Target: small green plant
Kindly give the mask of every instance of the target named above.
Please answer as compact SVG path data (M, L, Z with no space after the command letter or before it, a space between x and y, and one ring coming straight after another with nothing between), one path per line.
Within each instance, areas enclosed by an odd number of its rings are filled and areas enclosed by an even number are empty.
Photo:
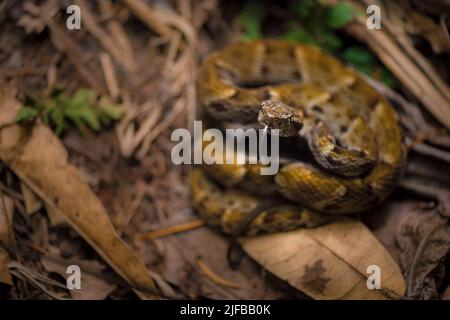
M396 84L395 78L392 75L377 59L370 50L360 45L348 44L344 42L339 34L339 30L343 28L356 17L365 13L359 12L354 6L349 3L343 2L337 2L331 5L329 1L321 0L298 0L293 2L289 5L285 24L278 37L284 40L303 43L318 46L335 55L352 65L358 70L370 76L379 79L393 88ZM261 26L266 15L269 14L268 10L259 2L248 0L243 7L237 21L244 29L243 40L262 39L264 36Z
M82 88L76 91L74 95L70 98L64 94L62 90L56 89L50 94L48 98L42 99L28 96L25 98L24 105L19 111L16 118L16 122L23 123L30 122L40 118L44 123L53 127L56 134L61 135L68 126L69 121L75 125L83 133L88 127L97 131L101 129L102 125L106 126L115 121L120 119L123 115L123 109L121 105L111 103L108 97L104 96L98 97L94 91Z
M359 14L357 10L351 5L347 3L343 3L339 2L333 5L323 5L319 0L304 0L292 2L290 7L291 17L286 25L286 32L280 36L282 39L300 42L319 46L333 53L340 49L344 44L335 31L340 29L353 20L353 18Z
M251 0L246 2L240 14L237 18L238 22L244 27L245 32L242 36L243 40L253 40L262 38L261 21L265 13L264 6L259 3L259 1Z

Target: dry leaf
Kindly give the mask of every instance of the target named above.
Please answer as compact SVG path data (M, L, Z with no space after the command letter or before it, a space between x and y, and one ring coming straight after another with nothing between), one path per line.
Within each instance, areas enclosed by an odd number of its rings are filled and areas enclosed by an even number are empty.
M67 287L63 284L57 281L43 275L39 273L35 270L15 261L13 261L8 264L8 269L11 274L20 279L26 281L34 287L39 289L53 299L58 300L67 300L68 296L65 292L67 291Z
M39 215L35 215L33 225L34 225L32 234L30 236L31 244L43 250L48 250L48 249L50 245L50 237L47 218L43 215L41 214L37 214Z
M66 221L57 208L56 209L52 206L51 206L44 204L45 205L51 226L58 226L66 223Z
M69 292L74 299L81 300L103 300L117 287L114 285L109 283L102 278L102 273L104 266L97 261L91 260L82 260L76 261L64 259L58 254L54 253L41 256L41 262L46 270L50 272L55 272L59 274L67 280L68 275L65 271L69 265L79 265L81 272L81 290L70 290Z
M41 124L37 124L29 129L13 124L0 129L0 159L7 164L26 185L41 198L47 207L51 207L63 216L67 221L103 258L110 266L134 288L140 288L144 290L155 290L153 281L147 269L134 252L118 236L103 205L87 184L82 180L75 167L68 162L67 152L60 141L49 128ZM20 108L20 104L12 98L5 96L0 100L0 115L5 110L12 108Z
M441 299L444 300L450 300L450 285L449 285L440 296Z
M24 28L27 34L36 33L41 33L45 28L45 24L46 23L41 20L35 18L30 15L23 15L18 22L18 25Z
M42 206L42 202L40 200L35 194L35 193L28 188L24 183L20 184L23 197L24 197L25 209L28 214L32 214L35 213L40 210Z
M445 51L450 52L450 46L447 38L443 30L439 24L434 22L432 19L415 11L410 11L409 15L409 19L407 20L406 27L406 31L414 35L419 35L425 37L431 45L434 53L439 54L443 53Z
M12 199L3 194L0 194L0 282L10 285L13 285L11 275L8 270L8 264L11 260L8 253L7 249L11 249L12 245L12 236L11 232L12 230L11 226L13 209L14 207Z
M447 220L440 217L434 209L428 211L414 211L405 216L400 224L396 239L397 243L401 250L400 259L407 281L407 296L416 299L438 299L438 290L445 274L444 259L450 251L450 228Z
M399 267L386 250L362 223L354 220L344 220L313 229L301 229L296 231L251 238L242 239L243 250L269 271L299 290L316 299L385 299L389 297L384 292L389 292L402 296L406 286ZM371 265L377 265L381 270L381 286L383 290L368 290L367 285L367 267Z
M11 286L13 285L11 274L9 272L7 266L10 261L11 261L7 251L0 247L0 282L3 283L7 284Z

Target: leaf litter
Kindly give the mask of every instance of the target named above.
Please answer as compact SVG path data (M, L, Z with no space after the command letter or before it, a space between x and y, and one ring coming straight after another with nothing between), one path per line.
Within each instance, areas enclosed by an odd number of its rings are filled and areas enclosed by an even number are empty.
M436 180L434 170L424 170L418 154L425 158L428 167L449 168L442 151L450 146L448 134L426 114L429 103L419 106L420 96L415 99L403 87L410 88L403 74L396 74L397 81L386 70L392 67L375 46L373 52L361 44L348 47L340 38L342 28L359 17L352 6L332 2L304 1L296 3L295 15L307 17L304 24L290 23L278 36L301 42L313 42L334 52L360 71L380 80L375 87L395 103L412 146L413 162L418 165L408 167L406 182L389 203L366 215L362 221L338 222L315 229L242 240L244 249L253 260L245 259L237 271L230 270L225 259L227 240L199 224L193 229L184 225L188 221L195 221L184 182L189 168L174 167L170 162L170 133L173 128L190 127L196 117L195 74L200 61L209 52L241 37L258 38L267 35L266 27L281 17L272 17L272 12L291 17L290 8L275 4L276 10L264 10L253 15L246 5L237 4L234 14L232 7L213 0L168 2L143 4L134 0L127 0L119 4L106 0L97 5L90 1L76 1L87 14L86 33L67 36L57 1L47 0L38 5L28 0L23 4L8 4L6 19L10 24L0 42L0 66L7 76L0 79L0 84L10 89L14 97L26 103L21 115L23 126L15 126L16 107L4 109L0 115L0 127L9 139L2 139L4 161L11 166L1 170L3 196L14 215L10 226L13 240L0 263L0 278L13 285L12 298L40 297L69 298L68 294L59 288L54 275L64 276L62 266L71 261L90 264L95 274L92 292L80 296L95 298L128 297L134 284L126 284L106 275L101 256L125 279L118 266L106 256L105 247L91 240L104 232L83 232L85 217L67 222L67 212L58 208L66 202L56 204L54 194L69 192L51 170L39 173L40 168L69 168L69 181L75 178L100 202L101 215L109 221L100 230L118 230L113 237L133 256L135 251L143 263L138 263L141 277L152 277L166 297L215 298L291 298L291 294L272 281L274 275L315 299L400 298L404 295L415 298L448 298L449 277L443 266L447 265L445 217L440 224L424 223L420 225L401 219L422 204L417 197L427 199L442 208L447 208L449 184L443 179ZM447 48L441 20L441 25L429 24L426 30L412 29L413 24L395 24L396 31L425 38L436 52L445 52ZM384 292L368 292L366 285L367 273L359 260L381 264L391 278L384 285ZM322 5L321 14L326 19L325 37L317 39L316 17L307 11ZM105 118L98 109L104 102L91 96L106 98L105 105L114 107L113 114L106 115L106 120L118 121L116 125L99 126ZM18 34L17 25L32 37L37 33L44 41L22 47L23 34ZM358 234L374 254L372 260L363 253L367 248L353 245ZM10 156L23 151L35 164L18 161ZM283 257L267 245L275 240L285 249ZM425 14L418 5L412 12L414 21L422 21ZM48 123L61 137L68 153L42 122ZM425 72L443 92L435 73L426 68ZM49 262L49 249L57 246L56 262ZM56 149L38 148L33 142L49 142ZM77 96L83 98L76 112L70 112ZM228 288L220 282L227 279L241 288ZM303 260L295 250L299 244L310 244L302 249ZM12 137L24 137L20 144L14 145ZM70 123L82 129L83 135L77 134ZM398 15L398 10L393 6L388 9ZM397 200L407 196L409 203ZM76 196L67 203L77 202ZM47 166L40 157L52 164Z

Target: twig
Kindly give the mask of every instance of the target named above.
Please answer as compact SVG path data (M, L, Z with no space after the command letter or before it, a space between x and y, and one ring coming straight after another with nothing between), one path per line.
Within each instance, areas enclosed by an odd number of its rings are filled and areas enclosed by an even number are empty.
M148 137L151 131L156 125L162 114L163 108L160 102L154 100L150 100L128 113L116 127L116 135L118 139L121 154L125 157L130 157L138 146L142 143L145 138ZM146 114L145 118L140 124L139 128L136 132L134 122L135 120L143 114ZM134 106L129 102L125 102L124 105L129 106L130 110Z
M145 3L138 0L122 0L139 19L143 22L151 29L156 33L162 36L169 38L172 32L172 30L165 25L159 22L159 19L156 18L152 9L147 5Z
M149 150L150 150L151 144L158 136L162 132L169 127L176 118L180 115L184 108L183 100L178 100L177 102L169 114L163 119L161 123L154 127L153 129L143 141L142 146L137 153L137 157L140 158L144 157Z
M242 287L241 286L223 278L209 268L205 262L201 259L197 259L196 263L199 269L209 278L215 283L222 286L235 289L239 289Z
M132 47L126 31L115 14L113 6L110 0L103 0L98 3L103 17L110 16L112 18L107 20L107 26L110 34L114 35L114 40L120 45L122 49L122 53L126 61L129 61L135 71L136 66ZM99 21L96 22L99 23Z
M422 196L428 199L435 200L439 200L438 197L439 194L442 190L434 187L425 185L414 181L410 179L403 179L400 183L400 187L404 189L412 192Z
M125 55L121 46L117 46L110 35L103 30L97 23L88 6L85 0L75 0L75 4L79 5L83 13L82 16L84 25L87 30L101 45L117 62L129 72L132 72L134 68L134 64L132 60L128 60Z
M113 65L109 55L104 52L100 54L100 61L104 75L108 90L112 99L116 99L119 95L119 88Z
M48 25L51 32L51 36L54 44L57 49L64 52L68 58L71 63L75 66L78 72L83 79L90 87L94 89L101 94L105 94L105 88L102 84L101 80L98 76L96 72L90 69L87 59L86 60L85 55L75 42L68 37L66 32L62 30L62 28L54 22L50 21Z
M424 155L430 156L448 163L450 163L450 153L422 143L417 143L419 144L413 144L413 145L412 149L415 151Z
M148 232L143 235L143 237L150 239L154 239L163 237L183 232L201 227L205 225L204 221L200 219L196 219L187 223L168 227L153 231Z

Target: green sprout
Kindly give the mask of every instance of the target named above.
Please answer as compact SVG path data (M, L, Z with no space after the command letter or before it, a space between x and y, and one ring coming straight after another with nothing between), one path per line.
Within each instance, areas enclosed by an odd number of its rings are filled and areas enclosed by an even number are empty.
M94 91L82 88L77 90L73 96L69 98L59 89L55 89L48 98L42 99L28 96L25 98L24 105L19 111L16 117L16 122L23 123L31 122L39 118L46 124L51 126L57 135L61 135L67 128L69 123L74 123L80 132L85 132L88 127L98 132L103 126L107 126L121 118L124 112L122 105L112 103L107 96L98 97Z

